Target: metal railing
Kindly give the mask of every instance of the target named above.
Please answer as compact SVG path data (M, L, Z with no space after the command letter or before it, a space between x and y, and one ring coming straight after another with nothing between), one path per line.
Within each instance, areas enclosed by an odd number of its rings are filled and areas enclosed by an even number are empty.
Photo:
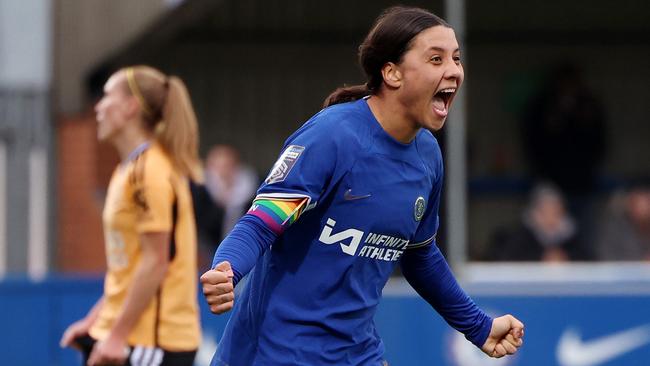
M52 137L49 92L30 89L0 89L0 274L28 272L32 276L42 276L47 272L49 265L48 214L52 199L48 193L51 156Z

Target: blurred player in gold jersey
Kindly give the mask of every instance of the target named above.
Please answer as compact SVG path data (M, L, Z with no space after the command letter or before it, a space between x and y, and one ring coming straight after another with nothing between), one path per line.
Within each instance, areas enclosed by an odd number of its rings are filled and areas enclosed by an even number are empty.
M137 66L122 69L113 74L105 84L103 97L96 106L99 140L111 143L119 153L121 160L110 181L103 214L107 263L103 295L85 317L69 326L61 339L61 345L79 348L84 354L84 363L90 365L192 365L201 338L197 299L196 229L188 180L201 180L198 156L198 129L195 114L185 85L179 78L166 75L149 66Z

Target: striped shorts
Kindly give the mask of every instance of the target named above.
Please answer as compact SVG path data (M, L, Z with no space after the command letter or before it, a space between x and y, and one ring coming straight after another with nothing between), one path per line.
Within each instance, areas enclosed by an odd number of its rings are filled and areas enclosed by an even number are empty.
M193 366L196 351L176 352L167 351L157 347L145 347L136 345L130 347L128 358L123 366ZM83 355L83 365L86 365L91 352L96 340L88 335L75 338L75 342L81 350Z

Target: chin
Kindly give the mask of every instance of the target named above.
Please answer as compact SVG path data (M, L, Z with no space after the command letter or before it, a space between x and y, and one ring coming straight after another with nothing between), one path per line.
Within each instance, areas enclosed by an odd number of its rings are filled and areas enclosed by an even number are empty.
M106 132L98 131L97 136L97 140L100 142L104 142L108 139L109 135Z
M435 119L432 121L426 124L424 127L433 132L439 131L439 130L443 128L444 124L445 124L446 118L441 120Z

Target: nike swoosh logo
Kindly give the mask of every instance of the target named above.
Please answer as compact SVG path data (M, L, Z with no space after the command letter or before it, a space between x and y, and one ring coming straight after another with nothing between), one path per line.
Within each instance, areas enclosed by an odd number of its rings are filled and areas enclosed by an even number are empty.
M344 199L347 201L362 199L367 198L371 196L371 194L361 195L353 195L352 193L352 189L349 189L344 192Z
M564 331L559 341L557 349L557 357L561 366L597 366L631 351L644 345L650 343L650 325L644 325L587 341L582 341L580 333L577 330L570 328Z

